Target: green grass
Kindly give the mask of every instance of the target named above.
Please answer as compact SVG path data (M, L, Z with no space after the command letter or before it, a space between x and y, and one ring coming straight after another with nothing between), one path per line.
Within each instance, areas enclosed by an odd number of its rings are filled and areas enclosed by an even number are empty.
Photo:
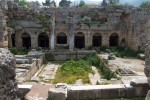
M66 61L63 65L62 63L62 67L59 68L55 76L55 78L53 82L54 83L58 83L62 82L63 83L74 84L78 79L82 79L83 83L90 83L90 80L88 74L90 73L94 74L94 70L93 72L91 65L92 66L98 67L97 68L102 75L103 77L104 78L110 80L108 79L114 78L116 77L114 72L113 72L108 68L107 63L109 62L100 59L98 55L94 54L96 55L91 55L83 58L83 59L78 60L74 60Z
M59 68L55 76L54 83L58 83L61 82L71 84L73 84L77 81L75 80L82 79L83 83L90 83L90 80L88 76L88 73L91 73L92 71L91 67L83 60L76 61L74 60L70 60L72 61L68 61L63 64L62 67Z
M8 49L11 50L9 51L15 55L24 55L28 54L29 50L30 49L23 49L13 48Z

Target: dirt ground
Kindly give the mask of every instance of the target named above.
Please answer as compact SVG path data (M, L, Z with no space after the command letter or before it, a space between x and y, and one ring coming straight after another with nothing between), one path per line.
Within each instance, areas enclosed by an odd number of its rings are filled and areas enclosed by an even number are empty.
M119 68L125 69L123 68L129 69L135 73L134 75L125 75L121 76L121 80L119 81L120 80L112 82L110 83L114 84L121 83L126 84L130 84L130 81L137 78L146 78L145 74L144 73L144 67L145 61L143 60L138 59L134 58L117 58L117 56L115 60L108 60L108 64L111 70L115 71L118 67ZM98 55L105 59L109 58L108 57L108 54L102 54Z

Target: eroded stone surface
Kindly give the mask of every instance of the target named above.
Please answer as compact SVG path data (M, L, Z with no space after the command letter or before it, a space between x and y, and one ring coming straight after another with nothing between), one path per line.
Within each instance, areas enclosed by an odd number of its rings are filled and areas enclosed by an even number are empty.
M13 55L6 49L0 48L0 100L16 100L17 98L17 84L15 80L16 73L15 72L15 62L16 64L15 60L14 55Z
M150 86L150 42L148 42L146 46L145 53L145 59L146 57L145 61L145 65L144 72L147 77L147 79ZM147 95L146 100L149 100L150 94L150 90Z

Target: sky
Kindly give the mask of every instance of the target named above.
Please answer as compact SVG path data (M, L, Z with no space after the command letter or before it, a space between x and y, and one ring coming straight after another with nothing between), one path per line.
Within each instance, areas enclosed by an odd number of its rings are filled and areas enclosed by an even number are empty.
M131 4L135 6L139 6L141 3L142 2L146 1L150 1L150 0L120 0L120 3L126 3ZM86 4L87 3L91 3L100 4L100 2L103 0L84 0ZM45 0L26 0L29 1L39 1L41 4L41 2L45 2ZM76 3L81 1L79 0L71 0L69 0ZM57 4L58 5L61 0L55 0L55 1Z

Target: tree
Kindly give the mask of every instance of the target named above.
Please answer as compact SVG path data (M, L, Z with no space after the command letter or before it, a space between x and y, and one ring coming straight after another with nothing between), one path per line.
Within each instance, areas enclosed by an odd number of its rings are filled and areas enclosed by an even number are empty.
M14 2L18 4L20 6L29 6L29 3L25 0L14 0Z
M106 0L103 0L101 4L101 6L106 7L108 4Z
M64 7L69 7L71 3L71 1L63 0L62 0L59 2L59 6Z
M43 6L50 6L50 4L51 0L45 0L45 3L42 2Z
M85 6L85 2L82 0L80 0L79 7L81 7Z
M119 4L119 1L121 0L108 0L110 5L115 5Z
M148 1L141 3L140 7L143 8L150 8L150 2Z

